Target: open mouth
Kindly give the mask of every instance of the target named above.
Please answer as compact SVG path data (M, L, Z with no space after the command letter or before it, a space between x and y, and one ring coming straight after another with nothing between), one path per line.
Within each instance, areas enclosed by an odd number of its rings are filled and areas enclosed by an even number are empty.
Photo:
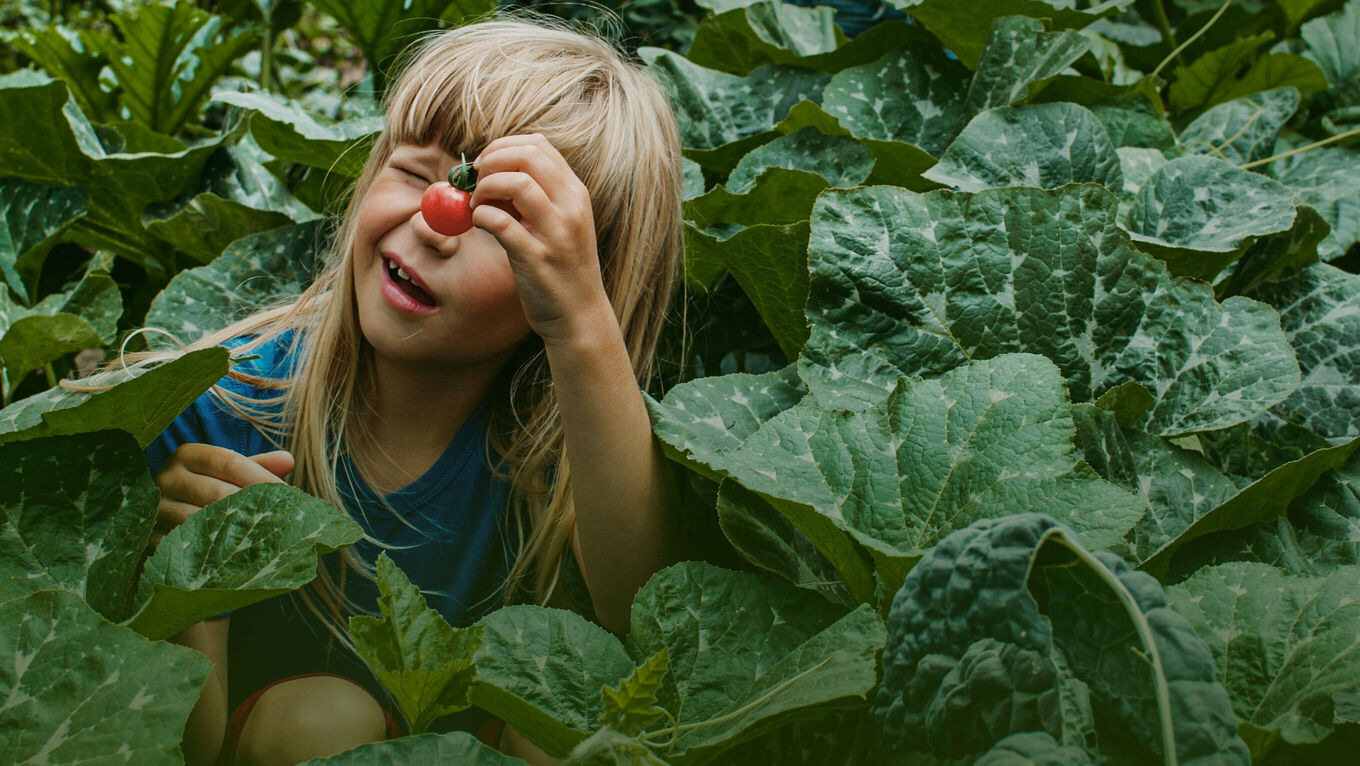
M399 289L413 300L423 305L432 307L436 305L436 301L423 289L412 282L406 272L392 259L384 259L384 263L388 276Z

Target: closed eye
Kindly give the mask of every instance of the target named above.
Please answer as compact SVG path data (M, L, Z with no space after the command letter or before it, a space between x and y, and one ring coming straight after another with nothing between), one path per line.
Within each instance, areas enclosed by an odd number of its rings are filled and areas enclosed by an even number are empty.
M416 179L419 179L427 185L431 183L428 178L421 174L406 168L396 167L397 170Z

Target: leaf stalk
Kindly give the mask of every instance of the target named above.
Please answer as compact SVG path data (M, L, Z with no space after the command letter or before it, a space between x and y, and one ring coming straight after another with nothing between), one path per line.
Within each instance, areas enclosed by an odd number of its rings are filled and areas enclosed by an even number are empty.
M1234 0L1226 0L1220 9L1193 35L1175 49L1148 75L1148 79L1156 78L1167 64L1179 57L1181 53L1207 32L1222 16Z
M1276 155L1244 164L1238 167L1248 170L1299 154L1351 137L1360 135L1360 127L1346 132Z

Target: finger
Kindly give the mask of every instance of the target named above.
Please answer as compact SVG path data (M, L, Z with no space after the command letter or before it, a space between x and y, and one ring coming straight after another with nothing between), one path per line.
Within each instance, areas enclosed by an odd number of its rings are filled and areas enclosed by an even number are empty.
M172 500L162 499L158 506L154 528L161 535L167 533L184 522L190 516L202 507Z
M552 201L531 174L517 171L503 171L480 177L471 199L471 204L474 210L480 205L497 200L509 200L524 219L529 219L534 227L541 229L555 224L558 213Z
M525 262L525 258L531 261L544 252L544 246L516 217L497 207L489 204L476 207L473 211L473 225L493 235L510 256L512 264Z
M258 463L232 450L205 444L182 445L178 452L183 452L182 463L190 472L217 479L234 485L239 488L259 483L283 483L280 478Z
M283 478L295 467L295 460L292 454L285 450L277 450L252 456L249 459L267 470L276 477Z
M173 474L162 476L158 482L164 500L188 504L196 508L207 506L239 491L240 486L209 476L182 471Z
M494 143L480 157L476 164L480 180L492 174L507 172L524 172L532 175L544 189L548 196L557 202L561 196L585 193L585 188L567 161L553 146L540 136L522 137L523 142L496 147Z

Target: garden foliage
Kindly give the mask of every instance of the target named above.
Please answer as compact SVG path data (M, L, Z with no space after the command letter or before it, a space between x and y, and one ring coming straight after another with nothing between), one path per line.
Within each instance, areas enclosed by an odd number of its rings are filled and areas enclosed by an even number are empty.
M475 705L505 720L546 752L574 763L1343 763L1353 758L1360 718L1360 147L1360 0L893 0L906 15L847 39L830 9L759 0L699 0L705 15L682 29L651 2L624 16L631 32L671 43L636 51L670 91L683 130L690 355L673 363L684 381L648 400L656 435L685 487L687 527L699 559L663 569L636 596L628 635L616 637L576 612L528 605L504 607L468 628L450 628L388 559L379 559L380 614L353 618L350 633L416 736L365 746L322 763L513 762L463 733L426 732L439 717ZM90 349L117 350L129 330L148 324L172 335L133 336L130 347L173 348L303 288L379 125L377 100L402 36L485 12L490 2L415 2L410 23L379 1L105 4L4 16L8 73L0 76L0 394L0 761L180 763L179 736L208 669L200 656L163 640L209 616L300 587L314 575L316 557L354 542L359 529L335 509L284 486L250 488L199 512L146 555L158 497L140 449L232 364L225 349L200 350L136 376L116 368L92 380L106 391L70 391L53 385ZM349 92L326 79L339 54L316 41L339 25L367 78Z

